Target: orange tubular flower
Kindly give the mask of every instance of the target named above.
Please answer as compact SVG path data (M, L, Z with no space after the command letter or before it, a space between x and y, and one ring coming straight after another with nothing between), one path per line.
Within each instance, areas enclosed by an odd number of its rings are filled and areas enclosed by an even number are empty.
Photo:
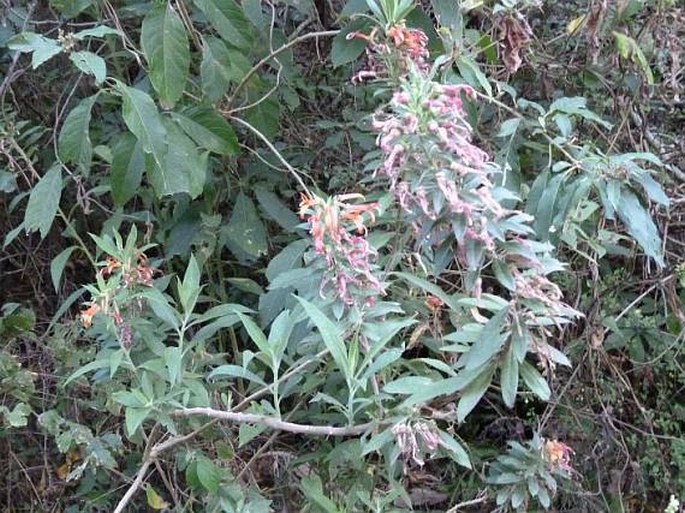
M89 308L85 310L80 313L82 325L86 328L89 328L92 324L93 317L103 309L97 304L93 303Z
M556 440L549 440L551 441L546 441L543 447L543 456L551 468L555 468L570 472L572 469L570 462L571 455L575 453L570 446Z
M112 274L116 270L121 268L122 265L120 261L110 256L106 257L106 266L99 270L101 275L106 278Z

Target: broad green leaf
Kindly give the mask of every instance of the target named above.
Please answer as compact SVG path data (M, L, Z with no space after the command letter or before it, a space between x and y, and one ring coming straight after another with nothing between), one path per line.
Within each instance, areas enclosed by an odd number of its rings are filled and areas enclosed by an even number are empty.
M64 268L74 250L79 248L76 246L71 246L59 253L52 261L50 265L50 271L52 283L55 291L59 293L59 285Z
M386 445L394 441L395 438L390 428L383 430L382 432L371 437L368 442L362 442L362 451L361 456L364 456L368 454L376 451L380 449Z
M519 371L519 365L515 352L511 343L505 354L501 365L500 374L500 384L502 397L506 406L510 408L514 406L518 389Z
M551 391L547 382L537 369L527 362L525 361L519 366L520 375L527 387L541 399L544 401L548 401L551 395Z
M205 35L202 39L202 59L200 68L202 83L202 91L208 100L215 102L226 93L230 84L239 82L250 67L249 61L241 54L233 49L229 49L223 41L215 37ZM247 62L247 69L242 72L240 68Z
M276 194L262 187L255 187L255 193L256 197L261 207L269 216L273 220L286 230L290 232L294 232L296 227L300 224L298 218L282 201Z
M466 370L472 370L481 366L492 359L500 349L506 339L503 329L506 325L506 321L509 309L505 307L487 321L477 339L473 344L468 352L463 357L461 361L463 363Z
M233 129L227 121L213 109L204 107L197 107L192 109L187 110L182 113L172 113L172 118L176 121L186 134L194 140L197 145L215 153L223 155L232 155L238 153L239 148L237 138Z
M144 153L149 154L158 168L165 170L167 149L167 133L161 117L154 102L149 95L137 89L129 87L117 80L116 88L123 98L123 105L122 114L125 122L130 131L136 136L141 144Z
M506 262L499 259L495 259L492 263L492 268L496 278L499 282L501 284L509 290L514 291L516 287L513 275L509 266Z
M207 153L199 154L195 143L174 123L168 119L163 119L163 127L166 132L168 142L162 165L158 165L156 161L152 162L147 167L147 176L158 197L182 193L188 193L193 200L202 193L205 184L208 159Z
M194 2L203 12L208 20L226 42L238 48L245 49L249 47L252 40L252 36L249 23L239 6L234 0L194 0Z
M358 19L353 21L348 25L342 29L340 33L333 38L330 57L334 67L338 67L354 61L361 56L366 47L366 41L359 38L348 39L349 34L355 32L362 32L368 27L369 23L364 20Z
M347 379L351 378L352 374L347 357L347 352L346 347L341 337L341 330L329 319L313 304L300 297L296 297L309 317L314 323L318 329L323 339L325 345L339 368Z
M266 254L268 249L266 231L253 203L244 193L240 192L237 197L230 220L223 228L221 238L231 251L238 257L244 257L249 260L254 260Z
M45 238L51 227L55 216L58 210L62 191L62 185L61 164L54 164L35 186L31 192L24 216L24 228L27 233L35 231L40 231L41 237Z
M99 86L104 82L107 73L105 60L101 57L92 52L86 51L77 51L69 54L69 58L78 69L85 73L95 77L95 84Z
M110 365L108 360L102 360L98 359L100 360L95 360L85 365L77 370L68 377L65 381L63 385L65 387L70 383L75 380L84 375L95 370L106 368Z
M427 384L421 387L417 387L413 394L406 399L402 404L403 407L410 407L419 404L425 404L436 397L449 395L462 390L473 382L482 374L485 367L472 370L461 370L456 376L437 381L431 384ZM493 366L489 364L488 368Z
M117 207L122 207L132 198L136 195L139 189L145 167L145 162L141 144L132 133L126 133L121 134L114 145L111 167L110 185L112 196L114 203Z
M638 43L631 37L616 31L611 32L615 39L615 44L620 56L625 59L631 61L639 67L645 76L648 84L654 84L654 77L646 57Z
M435 383L433 379L421 376L403 376L387 384L383 387L383 391L390 394L406 394L408 395L416 393L418 391Z
M212 493L217 493L220 481L220 471L212 461L204 455L197 458L196 465L197 463L196 469L197 477L199 481L206 490Z
M32 53L32 68L35 69L48 60L63 51L63 48L57 41L32 32L24 32L11 38L7 42L7 47L11 50L18 51L24 53Z
M97 94L84 99L75 107L71 110L65 120L59 135L58 142L58 149L60 157L62 161L77 164L83 173L88 174L90 167L93 153L89 128L91 120L92 108L97 98Z
M658 230L646 208L642 206L637 196L628 189L624 187L621 191L617 212L620 218L626 226L629 233L639 244L647 256L652 257L660 267L664 267L661 239L659 235Z
M173 4L164 2L151 9L143 20L141 34L141 46L150 66L149 73L150 81L157 92L161 102L166 108L172 108L182 95L185 87L190 64L190 54L187 35L182 20L173 8Z
M480 401L487 390L492 380L496 366L490 364L467 386L463 390L457 408L457 420L461 423Z

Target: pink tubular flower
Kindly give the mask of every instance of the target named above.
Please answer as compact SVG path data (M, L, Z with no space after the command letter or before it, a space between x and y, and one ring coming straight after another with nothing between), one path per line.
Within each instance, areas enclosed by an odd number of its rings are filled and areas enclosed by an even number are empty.
M302 195L300 206L300 217L308 219L315 253L324 257L326 264L326 273L321 284L321 292L323 296L328 284L332 284L335 296L342 300L346 305L373 305L373 299L370 295L384 293L383 286L374 273L373 263L377 255L365 237L367 231L364 215L373 222L379 207L378 203L354 204L347 202L354 199L364 199L361 194L338 195L328 200L315 196ZM356 231L357 235L349 234L352 228Z

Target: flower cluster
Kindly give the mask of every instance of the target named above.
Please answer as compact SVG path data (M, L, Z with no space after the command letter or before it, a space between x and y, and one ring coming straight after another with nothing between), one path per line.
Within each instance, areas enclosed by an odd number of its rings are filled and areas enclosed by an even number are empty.
M379 28L374 28L369 35L358 32L352 32L347 35L347 39L361 39L367 42L366 52L367 60L366 68L358 72L353 78L353 82L359 82L369 79L399 78L405 75L412 67L421 71L428 71L429 67L427 60L429 53L427 48L428 38L424 32L418 29L407 28L403 22L388 28L382 38L379 34Z
M378 133L377 144L384 157L374 174L379 188L387 188L393 193L398 205L413 228L416 245L422 257L450 251L465 272L462 286L476 298L481 298L483 280L480 274L491 264L496 278L510 293L510 318L517 316L539 332L530 349L546 348L547 333L544 326L572 318L578 314L564 303L560 289L547 278L548 269L559 269L561 265L548 255L549 247L530 239L534 231L530 225L532 217L520 211L505 207L503 201L516 199L513 193L496 184L502 171L473 140L473 130L468 121L464 102L477 99L475 91L468 85L444 85L434 82L424 73L414 71L401 81L387 108L375 116L373 126ZM538 351L545 362L544 351Z
M420 420L413 422L401 422L392 427L392 431L396 442L404 461L404 470L407 472L409 464L413 463L419 466L423 466L425 462L424 457L425 454L433 455L440 446L448 448L438 433L434 423Z
M378 203L354 204L348 201L358 199L364 199L361 194L344 194L326 200L317 196L302 196L299 213L301 218L308 221L310 233L313 239L314 251L317 256L323 257L325 264L325 274L321 284L321 292L322 296L331 284L335 297L341 299L345 305L371 305L377 295L385 293L382 284L374 274L374 264L377 254L366 239L367 229L365 225L364 214L368 216L371 221L375 220L375 213L379 208Z
M571 455L575 453L572 448L565 444L556 440L547 440L542 447L542 454L544 459L551 470L559 470L565 472L572 472L573 469L570 462Z
M154 284L152 280L157 270L149 264L147 256L140 251L135 258L122 260L109 256L105 259L98 273L99 288L91 290L93 297L87 309L81 311L80 316L81 322L84 328L90 328L96 314L103 313L110 317L119 328L122 344L126 346L130 345L131 332L130 327L125 323L121 314L121 301L119 297L121 292L129 291L137 286L150 287Z
M474 89L465 85L443 85L415 78L403 85L402 90L394 94L389 111L376 117L373 125L379 133L377 144L385 156L384 162L377 172L389 179L391 189L401 207L412 221L417 233L421 233L423 226L429 224L436 226L441 233L434 240L444 239L445 234L453 232L461 239L474 241L479 246L493 252L495 243L490 224L515 213L504 208L494 196L493 176L496 169L488 163L488 154L472 143L472 130L466 118L462 96L474 98ZM474 260L462 250L462 260L468 267L477 268L482 264L480 257ZM465 250L468 245L462 244L460 249Z

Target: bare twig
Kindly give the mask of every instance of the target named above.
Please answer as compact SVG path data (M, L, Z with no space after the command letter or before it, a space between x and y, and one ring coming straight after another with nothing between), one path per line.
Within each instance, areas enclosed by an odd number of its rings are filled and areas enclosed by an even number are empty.
M227 103L229 110L234 103L240 93L257 71L269 61L281 53L294 46L304 41L315 38L326 37L332 37L336 35L341 31L338 30L331 30L327 31L313 32L299 36L278 48L272 51L251 68L236 87Z

